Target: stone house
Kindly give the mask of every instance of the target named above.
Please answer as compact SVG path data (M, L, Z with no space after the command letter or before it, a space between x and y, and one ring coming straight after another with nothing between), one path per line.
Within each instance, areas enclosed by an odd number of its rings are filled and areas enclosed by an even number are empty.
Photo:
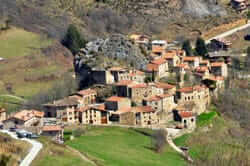
M65 123L77 123L79 118L78 117L78 111L76 110L79 105L80 105L79 100L74 97L66 97L66 98L55 101L51 103L45 104L43 105L44 109L45 117L48 118L56 118L59 120L60 120Z
M103 104L95 104L97 105L93 105L82 107L81 107L78 109L79 113L79 122L83 124L99 124L97 125L104 124L108 124L108 113L105 109L105 105Z
M131 100L129 98L114 96L112 96L108 98L105 101L105 110L110 111L116 111L123 108L131 107Z
M169 51L165 53L163 57L167 62L168 66L168 72L172 73L174 69L174 67L178 65L180 62L180 57L178 56L176 51Z
M158 73L157 77L160 78L161 78L167 75L168 69L168 64L166 60L162 58L158 59L156 59L150 62L153 64L158 65L158 71L157 75Z
M146 77L144 72L137 70L131 70L128 75L129 75L129 80L141 83L144 83L145 77Z
M114 81L114 76L112 75L110 71L106 70L92 70L91 72L91 76L94 82L94 83L99 84L110 84L114 83L115 79Z
M87 89L79 91L72 96L70 96L70 98L74 98L78 101L80 106L85 106L96 103L97 92L95 90L88 88L90 89Z
M210 90L210 92L211 96L218 97L219 92L224 90L225 86L225 84L224 77L211 75L208 77L204 77L202 81Z
M63 141L63 131L64 131L62 127L58 125L49 125L47 126L43 126L42 128L41 135L45 136L52 137L52 140L58 141L60 141L58 142Z
M166 94L175 94L176 92L176 86L171 85L167 83L159 82L155 82L154 84L156 88L163 89L163 93Z
M6 124L10 122L11 122L17 126L25 127L40 126L42 123L42 118L44 117L44 113L36 110L22 110L12 115L7 119L3 122L6 123Z
M150 97L147 98L143 100L143 105L152 107L155 110L161 114L158 114L163 116L159 116L159 119L165 122L167 120L171 120L172 118L172 111L176 106L176 104L174 100L174 95L166 94L162 94L164 95L157 95Z
M186 129L194 130L196 126L196 116L190 111L182 111L182 110L180 111L177 109L173 111L174 121L178 122L177 128Z
M137 107L125 108L114 113L116 115L119 117L119 123L123 125L136 125L145 127L148 126L155 125L159 124L159 119L157 115L156 111L149 106L141 106Z
M6 110L4 108L0 108L0 122L2 122L6 120Z
M113 75L115 83L116 82L118 82L122 80L130 80L129 75L129 71L126 69L119 67L111 67L113 68L109 68L108 71L111 71L109 72Z
M117 94L119 97L127 97L131 99L133 101L137 103L141 103L143 99L144 98L155 95L164 93L164 89L166 91L170 90L168 91L175 89L170 86L168 86L165 84L163 88L163 84L159 84L151 83L147 84L145 83L141 83L130 81L120 81L119 83L115 84L116 88Z
M223 62L214 62L212 63L211 64L211 73L212 73L216 76L221 76L226 78L227 76L228 78L228 69L227 64L226 64Z
M209 76L210 74L209 68L206 66L199 67L201 66L197 67L194 69L195 74L196 73L198 73L204 76Z
M182 60L182 62L187 64L189 67L193 69L199 66L200 58L201 57L193 56L186 56L188 57L183 57Z
M208 88L204 86L196 85L197 86L189 87L185 87L177 90L176 94L175 99L178 104L183 105L190 102L193 102L198 106L196 110L195 110L197 114L199 114L205 111L206 111L206 109L209 105L211 101L210 95L209 92L209 88Z

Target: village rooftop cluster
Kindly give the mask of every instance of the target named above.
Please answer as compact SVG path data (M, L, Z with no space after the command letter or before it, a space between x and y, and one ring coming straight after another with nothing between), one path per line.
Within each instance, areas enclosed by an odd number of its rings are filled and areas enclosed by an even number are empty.
M111 126L116 125L134 126L147 127L151 128L168 125L169 127L187 130L193 130L196 125L196 116L206 111L211 103L211 97L217 97L219 92L224 89L225 80L228 76L228 64L231 61L226 58L224 61L219 61L215 58L195 56L186 56L185 51L179 48L169 48L168 42L164 40L156 40L150 41L149 37L142 35L131 35L130 39L135 44L139 45L150 44L150 53L149 55L150 61L142 71L131 68L123 68L119 66L114 66L104 70L93 70L92 75L97 84L101 84L104 86L111 86L115 89L116 94L105 99L103 103L96 103L97 93L94 89L85 89L62 99L48 103L43 105L43 112L35 110L23 110L7 116L4 109L0 109L0 121L9 126L14 126L24 129L30 129L39 134L50 136L55 140L63 141L63 129L65 125L78 124L86 124ZM167 78L172 77L177 78L176 85L159 81L163 78ZM194 80L191 85L186 85L185 81L186 74Z

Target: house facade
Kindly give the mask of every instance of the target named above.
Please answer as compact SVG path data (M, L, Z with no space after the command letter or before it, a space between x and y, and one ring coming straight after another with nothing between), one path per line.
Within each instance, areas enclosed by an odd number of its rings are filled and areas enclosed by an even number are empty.
M196 125L196 116L190 111L183 111L175 110L173 111L174 121L175 121L179 123L177 126L177 128L185 129L189 129L191 130L195 129Z
M112 96L108 98L105 101L105 110L112 111L116 111L123 108L131 107L131 100L129 98L114 96Z
M0 108L0 122L2 122L6 120L6 110L4 108Z
M228 69L227 64L226 64L223 62L213 62L215 63L211 63L211 73L212 73L216 76L221 76L226 78L227 76L228 78Z
M109 119L108 118L108 113L105 109L105 105L103 104L98 104L94 105L91 105L86 107L82 107L78 109L79 113L79 122L83 124L94 124L99 125L104 124L108 124Z

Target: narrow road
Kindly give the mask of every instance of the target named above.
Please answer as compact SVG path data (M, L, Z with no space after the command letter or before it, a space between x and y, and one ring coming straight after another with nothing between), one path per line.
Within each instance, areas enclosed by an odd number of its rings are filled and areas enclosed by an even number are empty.
M233 29L226 32L222 33L207 40L206 39L206 44L211 43L209 42L213 39L217 39L226 37L232 35L232 34L237 32L238 31L244 30L245 29L249 27L250 27L250 23L248 23L244 25Z
M41 150L43 146L40 142L33 140L25 138L19 140L23 140L31 144L32 146L25 158L22 160L19 166L29 166L31 163L35 158L38 154L40 150ZM11 137L15 139L19 139L16 135L15 133L10 132L6 130L0 130L0 132L10 135Z

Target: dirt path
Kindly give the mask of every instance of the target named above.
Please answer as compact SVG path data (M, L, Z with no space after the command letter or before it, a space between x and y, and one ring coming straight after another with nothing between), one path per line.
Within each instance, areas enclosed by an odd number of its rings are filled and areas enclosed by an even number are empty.
M74 152L75 153L81 158L85 161L95 166L98 166L95 162L91 160L86 156L77 150L70 147L71 146L66 145L66 146L69 150Z

